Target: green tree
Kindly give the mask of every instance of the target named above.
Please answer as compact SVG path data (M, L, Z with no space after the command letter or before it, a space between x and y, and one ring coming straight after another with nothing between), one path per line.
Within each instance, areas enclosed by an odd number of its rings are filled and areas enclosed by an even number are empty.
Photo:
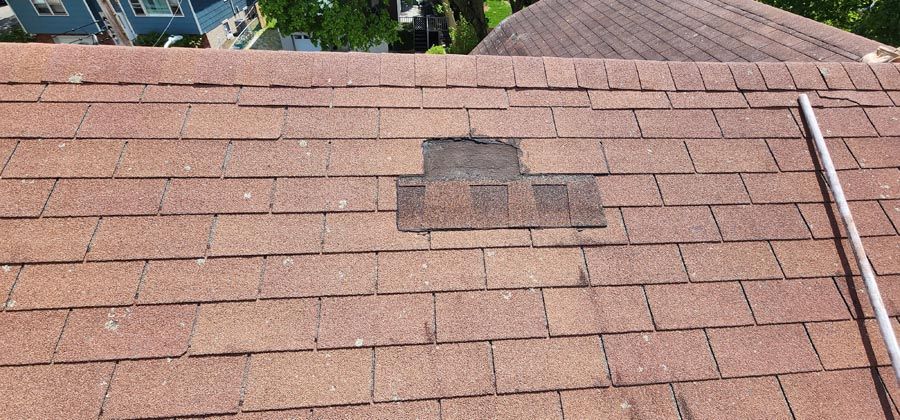
M259 4L264 14L278 21L275 26L284 34L303 32L308 34L313 43L325 50L344 49L363 51L385 42L389 43L398 41L398 23L390 17L387 8L387 0L379 0L374 7L370 0L259 0Z
M877 41L894 46L900 45L900 0L835 0L759 0L762 2L788 11L844 30L853 32Z
M900 46L900 0L879 0L861 18L854 29L855 33L892 46Z
M477 39L476 44L487 35L488 29L487 21L484 14L484 0L450 0L450 4L453 10L457 12L461 18L465 18L471 26Z

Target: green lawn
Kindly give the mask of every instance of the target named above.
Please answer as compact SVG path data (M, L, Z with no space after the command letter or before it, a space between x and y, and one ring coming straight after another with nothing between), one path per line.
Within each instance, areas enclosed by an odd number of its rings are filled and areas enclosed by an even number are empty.
M485 17L488 22L488 26L492 28L496 27L500 22L511 14L511 8L510 3L506 0L484 0L485 10Z

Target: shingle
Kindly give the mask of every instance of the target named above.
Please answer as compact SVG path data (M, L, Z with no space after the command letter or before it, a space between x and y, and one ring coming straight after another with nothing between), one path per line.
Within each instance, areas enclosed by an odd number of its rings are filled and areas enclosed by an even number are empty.
M657 383L673 381L685 381L717 378L718 374L704 334L701 330L609 335L604 337L604 344L614 385L631 385Z
M44 211L46 216L81 216L104 215L148 215L157 213L165 186L165 180L117 179L75 179L71 180L60 180L56 185Z
M493 88L467 88L463 87L431 88L423 88L423 104L424 108L467 108L471 109L484 108L508 108L508 103L506 90Z
M109 140L90 140L68 141L39 140L19 143L2 174L5 178L90 177L108 177L112 175L116 167L124 142Z
M372 385L372 351L368 349L353 349L351 350L290 352L258 354L251 357L249 375L246 380L246 387L243 408L247 410L278 409L299 407L362 403L370 401L370 392Z
M823 418L827 417L842 418L856 417L861 418L875 418L888 417L886 403L881 398L885 392L878 381L874 381L869 370L858 369L833 372L819 372L780 376L782 388L793 413L799 418ZM821 398L825 394L829 398Z
M769 89L774 89L792 90L796 89L790 73L788 69L784 63L756 63Z
M255 352L311 349L315 346L318 310L318 302L314 299L287 300L207 304L201 305L191 339L190 354L229 354Z
M141 96L141 101L148 103L160 102L165 103L237 103L239 87L223 86L184 86L162 85L148 85ZM264 88L245 88L240 94L242 103L249 96L253 96L254 92L262 93Z
M754 376L781 373L790 373L819 370L821 365L803 326L798 324L765 326L711 329L708 331L710 344L723 377Z
M652 175L610 175L608 176L601 176L596 178L602 197L604 206L646 206L661 205L662 202L656 181ZM627 148L622 150L624 158Z
M712 112L708 110L670 110L648 111L640 110L635 112L638 120L643 137L668 138L720 138L722 133ZM691 124L683 124L684 121L691 121Z
M10 300L9 309L34 309L129 305L133 301L144 266L143 262L136 261L124 263L92 263L29 265L20 273Z
M576 68L573 60L554 57L544 57L543 60L548 86L558 88L574 88L578 87Z
M161 210L161 214L175 214L250 213L257 213L269 211L270 192L273 186L272 180L264 179L174 179L168 184Z
M832 280L826 279L778 280L751 282L744 283L745 292L753 309L755 316L759 324L849 319L849 314L845 305Z
M414 56L410 55L396 54L380 54L381 62L380 68L381 68L380 84L390 86L411 86L415 84L416 78Z
M63 103L0 103L0 115L26 115L30 118L7 118L0 130L0 137L15 137L66 138L72 138L82 122L82 118L89 107L85 104ZM122 122L121 114L114 117L118 122ZM34 121L40 121L40 124L35 124ZM97 105L101 107L105 105Z
M418 139L393 139L374 142L364 142L353 140L332 141L328 163L328 174L332 176L358 176L391 175L421 174L423 170L423 162L422 141ZM323 160L317 163L324 164L324 156L320 156Z
M50 180L0 180L0 217L36 217L40 215L44 209L47 200L54 185L54 181Z
M5 404L0 404L0 416L7 418L19 417L28 418L51 418L55 417L76 418L98 418L105 396L106 388L98 385L109 379L114 367L114 363L86 363L77 364L36 365L30 366L0 368L0 390L6 398Z
M54 352L66 318L67 311L52 311L4 312L0 314L0 364L6 365L29 364L45 364L50 362Z
M694 108L698 109L713 108L746 108L748 105L742 94L735 92L669 92L668 95L672 103L673 108Z
M588 285L588 279L580 249L576 248L562 248L550 250L545 250L518 248L485 250L484 258L486 266L488 288L510 288L552 286L573 285Z
M431 248L436 249L463 248L485 248L519 246L528 246L532 243L528 229L494 229L489 230L449 231L436 231L431 233Z
M321 248L323 217L319 214L267 214L263 215L225 215L217 217L209 251L213 256L232 255L254 255L303 253L318 252Z
M628 228L628 235L632 243L657 243L718 241L720 237L716 224L708 208L703 206L684 206L686 207L638 208L626 208L622 209L625 224Z
M269 177L292 176L325 176L329 150L329 144L324 141L310 140L282 140L273 142L235 142L232 147L231 153L225 169L227 177ZM220 162L218 171L222 171Z
M549 141L540 139L525 139L520 142L519 146L520 154L519 158L523 173L551 173L555 174L570 173L574 174L583 173L606 173L607 169L600 142L592 139L558 139Z
M554 393L543 393L539 394L526 394L461 398L444 400L441 404L441 419L459 419L488 418L500 420L512 420L530 417L546 419L562 419L562 413L558 396Z
M0 102L33 102L37 101L45 89L46 85L42 84L4 84L0 86Z
M812 157L817 154L815 148L806 139L770 139L766 141L781 171L811 171L815 169ZM825 140L834 165L836 169L854 169L858 167L854 156L840 139L829 138Z
M622 60L605 60L606 72L610 88L615 89L627 89L640 90L640 80L634 62Z
M84 257L89 242L98 222L98 218L60 218L58 219L0 219L0 229L4 234L0 239L0 260L5 263L34 262L81 261Z
M765 242L743 242L741 243L706 244L687 244L681 245L681 250L688 273L693 281L715 281L764 279L781 278L782 274L774 255Z
M370 211L376 210L376 201L377 187L375 178L337 177L335 178L289 178L279 179L276 186L273 207L274 212L311 212Z
M212 259L153 261L149 263L144 274L138 299L138 303L169 303L252 299L256 297L262 268L262 258L216 258Z
M729 63L737 88L741 90L766 90L766 85L762 74L756 64L752 63Z
M102 84L49 84L41 95L41 102L138 102L141 98L144 89L144 85L124 85Z
M724 418L747 417L763 419L786 419L791 418L790 410L787 405L778 382L775 378L769 377L756 378L736 379L727 380L680 383L673 385L676 399L682 412L689 412L699 417L708 418Z
M490 350L487 343L464 343L454 344L390 347L375 349L375 369L374 400L379 401L392 401L427 398L440 398L475 395L483 395L494 391L490 354ZM366 364L366 376L371 375L371 366Z
M891 362L877 324L875 320L866 320L862 322L846 321L811 323L807 326L810 338L825 368L829 370L882 365L889 365ZM900 325L895 320L892 324L895 331Z
M546 107L550 106L555 107L585 107L589 105L588 95L583 90L556 90L534 89L511 89L507 91L508 93L510 106Z
M93 239L91 249L88 255L88 260L104 260L162 258L197 257L203 256L207 246L212 218L208 216L155 216L151 217L111 217L103 220Z
M815 64L809 63L792 62L786 64L789 71L798 89L808 89L812 90L827 89L828 87Z
M692 174L690 175L660 175L656 177L663 199L667 205L733 204L749 203L749 197L738 174Z
M367 419L371 418L382 419L427 420L436 420L440 419L439 413L442 408L436 399L426 401L394 402L346 406L341 406L318 408L311 410L304 410L299 413L280 411L270 412L273 416L292 415L300 414L299 420L305 419L302 414L313 413L311 418L318 419L344 418L351 419Z
M392 295L325 298L321 300L321 311L317 325L314 318L309 319L311 333L315 331L317 348L375 346L430 343L435 341L434 310L432 298L426 294L400 294Z
M380 76L381 58L379 54L352 52L348 54L347 65L347 85L352 86L377 86L380 82Z
M470 290L483 288L485 283L482 251L476 250L451 250L443 251L387 252L378 254L378 291L386 293L459 290Z
M474 56L457 55L449 55L446 57L447 63L447 86L477 86L476 59Z
M725 241L766 240L799 239L810 238L810 233L799 212L794 205L745 205L741 206L716 206L712 209Z
M900 107L886 107L882 108L867 108L865 111L875 128L881 136L900 136L900 130L897 123L900 119Z
M707 90L718 91L724 91L737 90L735 83L734 77L728 65L724 63L706 62L699 62L697 64Z
M188 110L187 106L174 104L92 104L78 130L78 136L82 138L149 138L160 139L179 138L183 123ZM45 136L52 137L52 133Z
M818 239L823 238L846 237L845 229L838 210L833 204L828 207L824 204L800 204L798 206L814 238ZM849 204L857 228L861 236L892 235L896 232L879 204L874 201L860 201Z
M675 90L675 84L666 62L658 61L636 61L635 64L639 76L641 88L645 90Z
M592 108L597 109L627 109L660 108L669 108L670 104L665 92L631 91L606 91L592 90L588 92Z
M613 139L604 141L603 145L609 164L609 169L612 174L633 173L688 173L695 172L690 157L682 140L647 140Z
M608 89L609 87L605 66L603 61L598 60L574 59L574 64L579 86L584 88L593 89Z
M238 411L241 394L241 387L246 357L214 357L203 358L164 359L149 361L124 361L117 366L113 380L115 387L110 387L103 409L104 416L115 417L141 417L157 415L168 416L198 415L234 412Z
M896 167L900 165L900 138L861 138L845 139L846 145L852 152L858 161L861 167L866 168Z
M531 340L510 340L493 343L494 365L496 372L496 384L499 393L607 386L609 382L603 351L599 337L569 337Z
M411 138L434 137L464 137L470 133L469 123L464 110L401 109L380 109L379 124L379 138Z
M747 139L739 140L687 140L686 144L690 152L694 165L698 172L773 172L777 170L776 164L764 140Z
M437 342L469 341L512 338L546 337L547 329L541 294L536 289L524 290L454 292L435 294L435 308L437 324Z
M370 294L375 292L376 274L376 259L374 254L349 254L299 255L267 258L266 270L260 289L260 296L268 298L289 297Z
M793 172L789 173L757 174L747 174L742 176L752 201L756 203L784 203L807 202L822 202L830 199L830 194L821 190L820 185L820 180L815 173L807 172Z
M500 87L510 87L515 86L515 80L513 62L510 57L487 56L476 56L475 59L477 71L477 82L478 86Z
M754 320L740 284L736 282L723 282L721 283L664 285L652 285L646 287L647 298L652 312L655 328L660 330L749 325L753 324Z
M378 113L377 109L361 108L290 108L287 112L283 134L284 138L374 138L377 134L377 126Z
M213 176L217 177L221 175L227 146L227 141L192 141L188 142L168 141L141 141L129 143L116 170L116 175L120 177L170 177Z
M584 249L593 285L613 285L659 283L686 282L687 278L677 246L673 245L647 245L643 246L616 246Z
M405 250L428 249L428 237L415 233L398 231L396 223L396 215L392 212L380 212L378 213L345 213L329 214L326 218L323 246L325 252L374 251Z
M334 89L333 100L334 107L368 107L372 108L385 107L417 108L422 105L422 90L417 88L397 87L350 87L346 88L338 88Z
M554 119L549 108L523 108L503 110L469 110L469 118L472 135L478 137L555 137Z
M512 56L516 86L521 87L547 87L547 78L545 72L543 60L539 57L532 57Z
M556 125L556 129L560 137L616 138L621 137L639 137L641 132L632 111L618 111L592 110L581 108L554 108L553 115Z
M445 57L441 55L432 55L427 54L423 55L415 55L415 78L417 86L447 86L447 74Z
M173 357L183 354L187 349L196 312L195 305L169 305L167 306L146 306L119 308L77 309L72 311L66 323L66 327L59 342L55 360L62 361L83 361L146 358Z
M841 63L857 90L881 90L882 88L875 75L867 64L854 62L844 62L846 63Z
M670 69L675 85L678 90L703 90L705 89L700 71L696 64L691 62L669 62L668 65Z
M643 291L638 287L593 287L589 288L552 288L543 290L543 296L551 336L627 332L653 330L653 325Z
M642 418L673 419L678 418L678 412L669 387L665 385L647 385L649 386L619 387L598 389L596 388L580 390L564 391L560 393L563 409L568 417L581 418Z
M800 133L796 122L788 110L714 110L716 117L726 138L750 138L773 137L799 137Z

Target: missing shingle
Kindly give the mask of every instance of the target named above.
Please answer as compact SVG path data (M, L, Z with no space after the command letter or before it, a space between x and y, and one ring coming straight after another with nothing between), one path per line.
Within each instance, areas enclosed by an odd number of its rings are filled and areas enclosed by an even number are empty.
M514 140L453 139L430 139L423 143L424 175L399 177L397 183L397 222L399 230L408 231L549 227L605 227L606 223L601 204L599 191L592 175L553 176L523 175L520 168L518 143Z
M428 140L423 143L425 177L435 179L511 179L520 176L518 156L518 147L514 144L493 140L456 138Z

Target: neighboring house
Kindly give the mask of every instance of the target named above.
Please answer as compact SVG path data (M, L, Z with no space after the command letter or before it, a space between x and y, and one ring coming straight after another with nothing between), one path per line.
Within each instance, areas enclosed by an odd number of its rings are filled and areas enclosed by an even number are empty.
M214 48L228 47L232 38L242 30L247 21L255 15L255 0L9 0L10 5L26 31L37 36L40 41L54 43L115 43L106 31L100 2L110 2L116 12L116 16L130 39L142 34L159 33L190 35L204 35L205 44Z
M637 59L675 61L854 61L877 48L878 42L751 0L699 0L677 1L637 0L542 0L503 20L470 54Z

